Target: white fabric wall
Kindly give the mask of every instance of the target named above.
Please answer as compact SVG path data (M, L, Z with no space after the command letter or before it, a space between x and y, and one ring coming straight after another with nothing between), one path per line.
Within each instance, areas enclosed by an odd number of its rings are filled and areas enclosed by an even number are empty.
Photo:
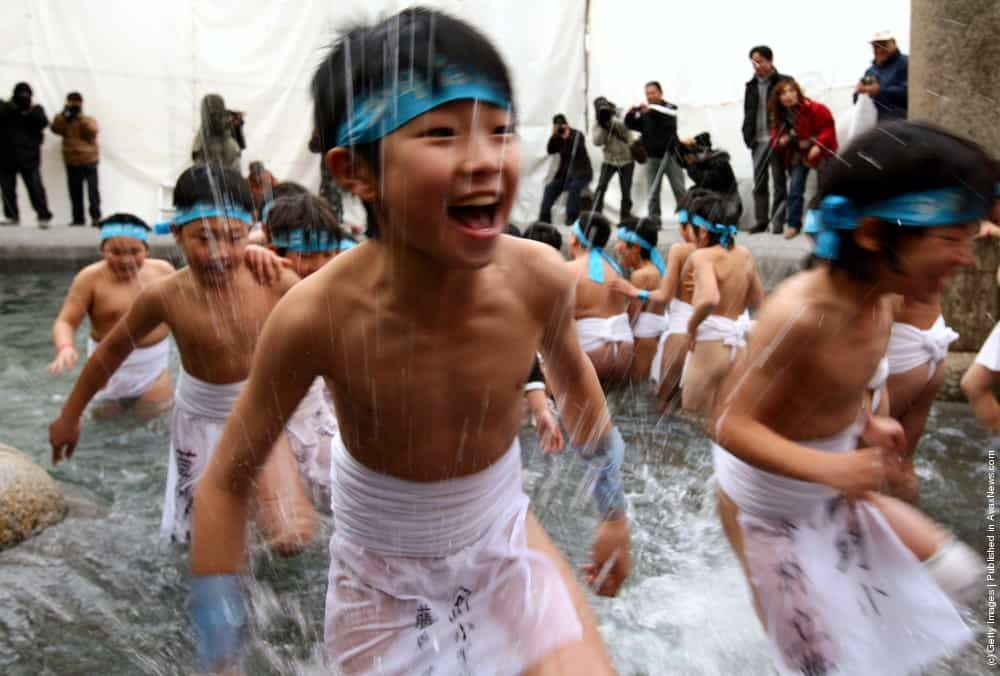
M202 95L221 92L229 108L247 111L245 165L259 158L281 179L294 179L314 189L318 181L318 158L305 148L311 132L311 99L308 89L313 70L340 28L356 19L374 18L412 3L388 0L172 0L168 3L151 0L5 0L0 5L0 97L8 98L15 82L28 80L50 118L62 108L66 92L79 89L85 97L85 111L99 119L101 151L100 177L105 214L124 209L156 220L161 185L169 186L188 162ZM888 26L899 32L904 49L908 44L909 0L841 0L835 12L817 0L781 0L746 5L736 0L654 3L641 0L590 0L589 61L585 64L586 1L443 0L423 3L445 9L482 28L497 44L513 71L522 139L522 181L513 221L526 224L535 218L550 160L544 155L553 113L564 112L574 126L584 128L592 97L604 94L623 106L640 101L645 80L661 79L668 99L681 104L680 129L685 136L707 128L717 144L732 150L738 175L748 176L749 163L740 138L743 83L751 74L745 51L759 41L775 48L777 66L799 77L809 93L838 111L849 102L849 85L860 76L871 56L866 41L871 31ZM59 138L47 132L43 152L43 176L56 221L69 221L70 211ZM23 221L33 217L23 186L18 186ZM617 208L617 188L612 189L607 206ZM600 149L591 148L596 172L600 161ZM585 65L591 72L588 92Z

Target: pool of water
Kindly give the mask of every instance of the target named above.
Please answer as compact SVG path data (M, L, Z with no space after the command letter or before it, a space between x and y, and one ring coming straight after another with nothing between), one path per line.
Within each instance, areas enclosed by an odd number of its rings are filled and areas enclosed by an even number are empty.
M186 618L186 550L158 542L158 528L166 467L168 430L165 417L139 425L131 420L87 421L74 459L51 469L46 430L73 382L73 376L51 378L44 370L52 355L50 328L70 279L70 274L0 275L0 441L27 452L66 486L72 510L65 521L19 547L0 552L0 673L15 676L62 674L188 674L193 649ZM717 523L708 479L711 473L708 442L685 422L659 420L645 393L624 393L611 398L615 417L629 445L626 485L633 522L633 575L617 599L593 599L603 634L621 674L771 675L764 637L751 608L746 587ZM247 674L324 674L320 652L327 563L326 532L306 554L293 560L272 560L259 550L254 557L252 648ZM988 441L963 405L937 405L919 450L918 471L924 481L924 509L982 551L986 509L985 455ZM586 563L595 521L589 505L576 499L580 476L568 458L541 455L530 430L522 434L528 489L541 520L574 564ZM981 640L928 674L990 674L982 653L985 604L969 616Z

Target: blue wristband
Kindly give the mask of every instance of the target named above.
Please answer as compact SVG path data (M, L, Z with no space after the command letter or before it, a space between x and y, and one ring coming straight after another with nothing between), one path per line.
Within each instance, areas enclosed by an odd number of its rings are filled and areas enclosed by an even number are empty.
M640 290L638 293L638 299L643 302L649 302L650 292L647 290Z
M595 475L592 496L603 519L624 518L626 511L623 477L621 472L625 449L624 441L619 431L613 427L609 433L598 440L587 449L577 449L581 458L588 464L588 473Z
M196 667L202 671L219 671L236 663L239 657L242 629L244 622L244 611L240 579L236 574L225 575L195 576L190 579L191 593L190 613L196 640Z

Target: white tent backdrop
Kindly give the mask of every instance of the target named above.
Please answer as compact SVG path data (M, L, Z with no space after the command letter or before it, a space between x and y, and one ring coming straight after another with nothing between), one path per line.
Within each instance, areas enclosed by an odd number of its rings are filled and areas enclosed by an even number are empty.
M8 98L15 82L28 81L50 118L61 109L67 91L82 92L85 112L99 119L101 152L100 179L104 214L130 210L150 220L157 219L163 185L169 186L189 161L201 96L214 91L223 95L229 108L247 112L244 166L259 158L279 177L317 187L319 159L305 147L311 133L310 77L338 30L356 20L376 17L412 4L387 0L171 0L5 0L0 7L0 43L8 46L0 60L0 96ZM898 33L904 52L908 46L909 0L841 0L835 10L817 0L650 2L643 0L454 0L423 3L448 10L478 26L494 40L511 67L520 119L522 182L513 220L523 224L535 219L550 161L544 153L553 113L564 112L574 127L585 128L591 99L602 94L624 107L640 101L645 80L660 79L668 99L679 104L681 136L709 130L716 145L731 150L737 175L750 176L750 162L741 137L743 83L752 75L746 51L756 43L772 46L777 67L798 77L809 95L830 105L836 114L849 106L851 87L870 61L869 34L888 26ZM47 132L43 152L43 177L56 220L71 220L59 138ZM22 220L32 216L23 185L18 186ZM634 191L635 204L643 204L644 184L638 173ZM618 205L616 180L606 199L610 212ZM601 149L590 148L596 172ZM361 218L354 207L348 217Z

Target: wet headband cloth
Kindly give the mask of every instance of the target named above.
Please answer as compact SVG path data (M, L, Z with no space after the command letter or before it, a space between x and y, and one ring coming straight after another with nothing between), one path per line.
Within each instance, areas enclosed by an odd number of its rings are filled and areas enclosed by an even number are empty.
M618 239L628 243L638 245L643 249L650 252L650 260L658 270L661 276L665 275L666 271L666 265L658 249L641 237L635 232L623 227L618 229L617 234Z
M585 235L581 229L579 219L573 225L571 231L583 247L589 250L588 276L590 280L600 284L604 283L605 279L603 265L604 260L620 275L621 270L617 263L600 247L594 246Z
M251 227L254 221L250 213L238 207L221 207L214 204L197 203L189 208L176 210L170 221L161 222L156 224L155 229L156 234L169 234L171 225L180 227L193 221L216 217L242 221Z
M428 111L453 101L471 99L505 109L510 108L510 99L492 82L465 72L453 66L445 66L439 69L437 86L433 87L422 79L413 78L409 83L403 81L388 83L380 90L363 93L355 98L353 105L348 105L347 120L337 129L336 144L339 148L375 142Z
M691 223L696 226L702 228L711 233L720 235L720 244L724 247L728 247L729 242L735 238L738 232L737 226L733 225L714 224L698 214L691 215Z
M129 237L137 239L143 242L148 242L149 228L132 223L112 222L108 222L101 225L100 232L100 241L103 242L108 239L116 237Z
M677 214L678 221L680 225L684 225L688 223L690 218L689 213L686 209L681 209Z
M274 247L287 249L299 253L314 253L341 250L341 239L332 236L328 230L316 230L310 231L300 228L294 228L278 233L271 233L271 243Z
M976 199L966 188L952 187L899 195L885 200L862 206L841 195L828 195L821 201L814 255L829 260L836 260L839 254L840 236L842 231L855 229L862 217L874 217L900 226L915 227L934 227L956 225L981 220L987 216L988 210L986 200Z

